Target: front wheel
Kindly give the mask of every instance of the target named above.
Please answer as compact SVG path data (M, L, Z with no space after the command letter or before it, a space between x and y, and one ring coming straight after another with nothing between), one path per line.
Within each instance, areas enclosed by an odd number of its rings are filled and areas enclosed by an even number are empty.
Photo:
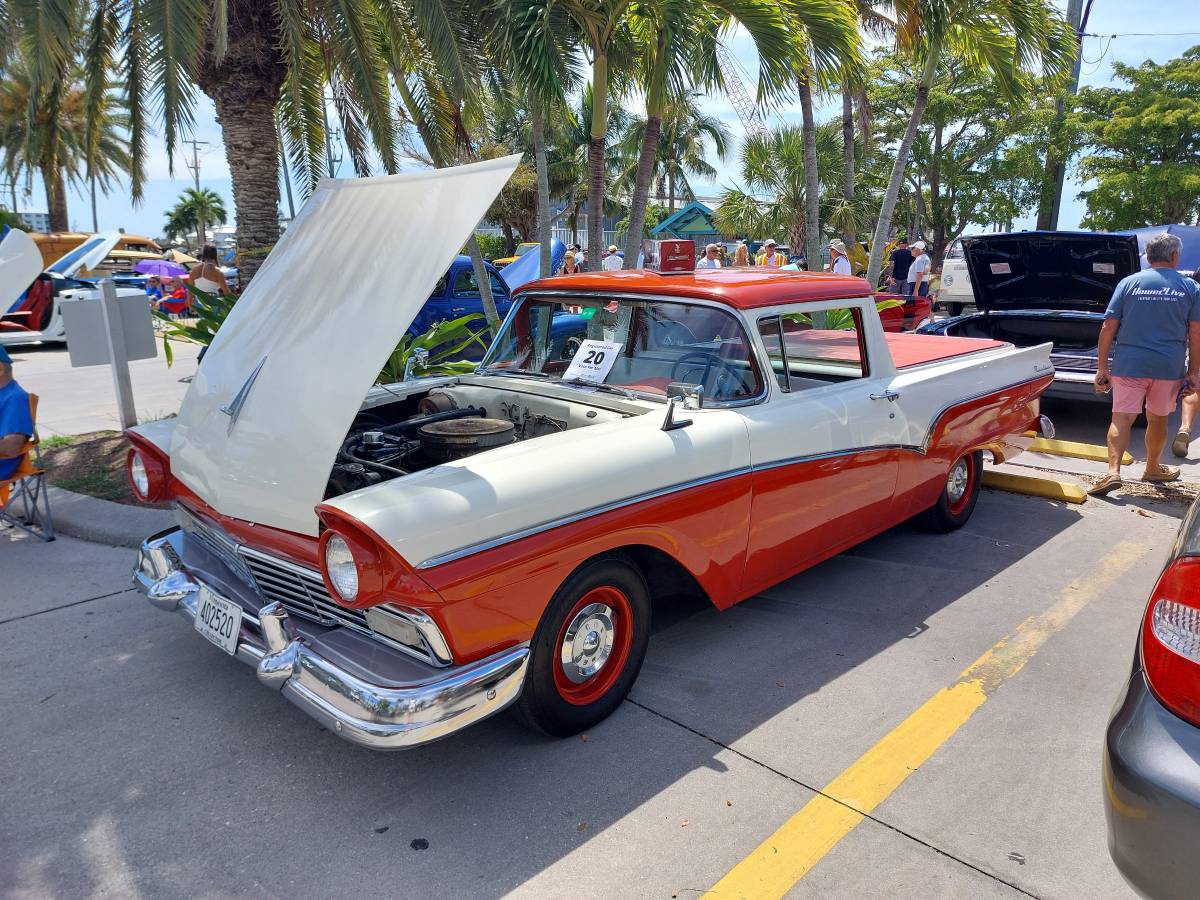
M641 573L622 556L612 556L588 562L573 573L555 593L533 637L529 668L515 712L528 725L553 736L566 737L588 729L612 714L628 693L641 668L649 639L650 597Z
M971 516L977 502L982 485L983 451L974 451L966 454L955 461L948 472L946 482L936 503L923 514L923 523L933 531L947 533L962 527Z

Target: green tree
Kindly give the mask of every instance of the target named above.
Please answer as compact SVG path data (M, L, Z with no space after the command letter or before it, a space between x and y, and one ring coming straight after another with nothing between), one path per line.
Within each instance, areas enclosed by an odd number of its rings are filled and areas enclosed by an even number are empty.
M1200 219L1200 45L1163 64L1147 61L1136 67L1115 62L1114 73L1128 88L1084 88L1078 96L1076 117L1090 150L1078 163L1079 178L1096 184L1078 194L1088 205L1083 227L1101 230L1125 229L1160 223L1197 223Z
M912 143L910 161L905 171L905 190L914 202L908 230L927 238L932 259L940 260L949 241L960 234L968 224L1008 223L1036 207L1045 172L1041 159L1054 116L1054 102L1048 92L1033 90L1023 107L996 115L1003 105L994 79L949 56L939 66L921 125ZM903 55L891 53L881 55L871 66L869 101L876 114L879 138L886 144L896 142L908 127L904 101L911 89L911 62Z
M52 231L70 230L67 191L68 183L81 187L90 183L93 193L93 221L95 217L95 190L97 186L106 194L121 175L131 173L130 145L124 135L129 119L120 110L110 90L103 92L93 132L88 128L88 95L82 72L74 68L65 73L64 81L49 86L35 82L34 69L20 56L9 64L0 83L0 147L5 153L4 175L13 184L36 173L42 178Z
M957 58L973 70L993 76L1001 97L1011 101L1028 96L1034 83L1033 74L1043 73L1052 85L1058 85L1069 71L1076 49L1075 37L1060 14L1044 0L895 0L897 48L912 57L919 72L908 123L898 146L873 237L867 277L872 284L878 282L885 247L912 146L923 117L938 69L945 58Z
M173 208L167 212L164 233L174 239L178 239L193 231L197 234L197 246L201 248L207 243L206 226L218 224L225 224L227 220L227 212L223 200L220 195L210 189L199 189L189 188L184 191Z
M747 188L730 188L723 193L713 219L723 234L762 238L783 235L794 254L806 246L807 208L806 200L808 191L805 163L805 142L801 129L793 125L774 129L766 135L751 135L745 141L742 152L741 175ZM818 170L834 175L838 172L841 149L838 135L828 126L816 131ZM820 257L809 257L810 266L818 267Z

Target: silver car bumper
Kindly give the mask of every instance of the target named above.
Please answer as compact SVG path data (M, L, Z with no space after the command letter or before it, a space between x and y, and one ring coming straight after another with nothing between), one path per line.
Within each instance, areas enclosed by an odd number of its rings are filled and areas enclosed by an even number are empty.
M259 610L257 616L244 611L236 652L237 659L256 668L260 682L283 693L290 701L344 739L374 749L403 749L437 740L501 710L517 698L522 686L529 655L528 645L519 645L472 664L429 671L428 677L397 684L373 684L317 652L296 628L281 604L271 603ZM141 547L133 581L156 608L179 613L188 621L194 623L201 589L221 595L182 563L178 528L148 538Z

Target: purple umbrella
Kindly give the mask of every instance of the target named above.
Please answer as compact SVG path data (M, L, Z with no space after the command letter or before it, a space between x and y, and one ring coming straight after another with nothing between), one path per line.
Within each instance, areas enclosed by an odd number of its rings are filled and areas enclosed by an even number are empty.
M141 274L152 275L163 277L172 277L186 275L187 269L181 265L165 260L142 260L135 265L134 271Z

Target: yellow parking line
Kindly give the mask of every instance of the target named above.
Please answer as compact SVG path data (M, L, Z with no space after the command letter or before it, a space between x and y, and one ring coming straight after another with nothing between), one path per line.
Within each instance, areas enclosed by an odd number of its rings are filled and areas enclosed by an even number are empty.
M1070 441L1041 438L1035 438L1029 448L1029 452L1037 452L1066 457L1103 462L1107 462L1108 456L1107 447L1103 446ZM1127 451L1122 457L1122 465L1132 464L1133 460L1132 456Z
M1028 495L1044 497L1082 505L1087 499L1086 491L1078 484L1059 480L990 470L983 472L983 485L991 488Z
M1149 548L1123 541L1101 560L1098 571L1070 582L1047 611L1029 618L965 669L951 687L943 688L858 759L730 871L713 888L710 896L729 898L781 898L844 837L939 749L974 713L1003 682L1017 673L1053 634L1060 630L1103 589L1147 554Z

